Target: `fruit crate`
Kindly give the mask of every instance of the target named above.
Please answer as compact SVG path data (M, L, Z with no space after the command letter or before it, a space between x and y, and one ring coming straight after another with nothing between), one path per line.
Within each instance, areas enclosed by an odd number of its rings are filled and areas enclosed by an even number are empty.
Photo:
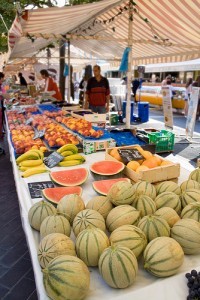
M138 172L136 172L129 168L125 165L125 167L123 171L124 174L133 181L136 182L143 180L147 181L151 183L156 183L161 181L170 180L174 180L180 176L180 165L181 164L177 163L169 162L172 164L161 166L159 166L151 169ZM117 161L114 157L110 155L110 153L113 148L107 148L106 151L105 156L105 160ZM129 149L133 148L139 145L133 145L132 146L118 147L115 148L119 149ZM147 150L146 146L151 146L149 145L140 145L143 149ZM161 157L159 155L155 154L157 156L162 160L166 160Z
M156 146L156 153L167 152L173 152L174 146L174 144L175 134L169 131L165 130L160 130L162 131L149 133L148 132L149 144L155 144Z

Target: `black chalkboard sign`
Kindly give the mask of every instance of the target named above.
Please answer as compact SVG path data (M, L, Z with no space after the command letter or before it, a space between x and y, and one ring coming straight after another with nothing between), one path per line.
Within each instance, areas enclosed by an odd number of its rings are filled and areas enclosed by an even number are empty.
M47 181L43 182L38 182L28 183L28 187L29 189L30 195L32 199L37 198L42 198L42 195L41 191L46 188L50 188L54 187L54 184L50 181Z
M133 149L118 149L118 151L123 160L123 161L126 165L129 161L135 160L139 160L144 159L143 155L135 148L131 148Z
M64 157L59 153L55 151L51 153L48 157L44 158L44 163L47 167L52 168L57 165L60 161L62 161Z
M42 138L40 139L44 138L45 130L41 130L41 131L36 130L34 134L33 139L34 140L38 138Z

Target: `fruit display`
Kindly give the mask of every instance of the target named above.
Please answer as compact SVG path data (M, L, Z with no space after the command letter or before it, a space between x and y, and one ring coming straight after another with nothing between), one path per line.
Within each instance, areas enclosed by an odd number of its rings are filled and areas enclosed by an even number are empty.
M168 206L175 210L179 215L181 211L181 201L178 195L172 192L164 192L162 193L157 195L157 196L154 201L156 201L155 202L157 209Z
M190 175L189 178L190 179L197 181L199 184L200 182L200 168L196 168L198 169L193 170Z
M180 196L181 201L183 209L186 205L187 205L193 202L200 202L200 190L198 189L188 189L184 191L183 191Z
M40 227L40 234L42 238L43 238L49 234L54 233L61 233L69 237L71 232L71 228L68 220L64 217L60 215L50 215L43 220Z
M130 182L130 179L126 178L116 178L114 179L109 179L105 180L93 181L92 184L93 188L98 194L106 196L108 193L113 184L119 181L126 181Z
M162 218L166 220L170 227L174 227L173 226L176 222L180 220L180 218L176 211L173 209L169 207L163 207L155 211L154 215Z
M196 222L200 222L200 213L199 215L200 207L200 202L194 202L192 203L191 203L185 206L181 213L181 217L182 219L187 218L188 218L198 221Z
M78 119L71 117L58 117L57 116L56 121L63 124L68 128L73 131L76 132L82 136L86 138L90 137L91 138L95 138L97 139L103 136L104 134L104 133L101 129L97 130L93 128L91 122L87 121L83 119Z
M50 173L50 177L53 182L58 185L63 186L76 186L81 185L87 180L88 176L88 170L85 168L76 168L78 169L73 169L61 171L53 171Z
M157 195L158 195L164 192L172 192L178 195L180 195L181 191L181 189L177 183L170 181L166 181L161 183L160 182L157 186L156 184L156 191Z
M55 205L59 204L63 197L67 195L75 194L80 195L82 194L82 188L79 186L72 186L74 187L68 186L70 187L61 187L47 188L42 190L42 195L44 199L50 202Z
M182 192L189 189L200 189L200 183L197 182L197 181L190 179L188 180L187 180L181 183L180 187Z
M90 274L88 269L84 262L78 258L74 256L66 255L60 255L52 260L44 270L43 268L43 280L45 289L50 299L56 300L61 299L80 300L84 299L89 292L90 278Z
M112 186L108 192L107 197L110 202L116 206L126 204L130 204L133 202L134 196L134 191L133 186L130 182L124 181L119 181L112 185Z
M89 201L86 206L87 209L91 209L95 210L101 214L104 218L105 219L106 219L109 213L113 208L113 206L112 204L107 197L103 196L98 196L94 197L90 200Z
M44 237L41 241L38 248L38 260L42 269L48 266L49 262L53 260L57 256L66 254L67 255L76 256L75 247L74 243L73 242L70 238L65 235L61 233L51 233Z
M185 275L185 276L187 279L187 284L189 291L189 295L187 296L187 300L193 299L197 299L199 300L199 296L200 280L200 272L194 269L190 271L192 272L187 272Z
M76 240L76 248L77 256L88 266L94 266L92 267L98 266L98 263L100 256L105 249L109 247L110 243L108 238L106 234L101 229L97 228L87 228L79 233Z
M139 197L141 196L139 195L146 195L153 199L153 201L156 197L156 189L153 184L150 183L145 181L141 181L136 183L133 185L133 190L134 196L133 201L134 201Z
M140 216L143 217L147 215L150 215L155 213L157 209L155 201L151 200L153 199L146 195L140 195L139 197L135 198L131 205L134 207L139 211L140 211Z

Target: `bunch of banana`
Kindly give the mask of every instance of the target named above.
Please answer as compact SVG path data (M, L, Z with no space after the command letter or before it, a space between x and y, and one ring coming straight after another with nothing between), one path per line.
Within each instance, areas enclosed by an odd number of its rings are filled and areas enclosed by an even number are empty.
M21 176L24 178L37 174L43 173L45 172L49 172L49 171L45 165L43 163L42 165L35 167L30 168L24 171Z
M73 144L67 144L63 146L58 149L57 152L61 154L61 155L65 157L73 154L77 154L78 152L78 148Z
M85 162L85 158L81 155L77 153L78 154L73 154L66 157L60 162L59 161L58 166L65 167L77 165L81 164Z
M42 173L48 171L48 170L44 164L43 162L44 154L42 151L35 149L31 150L30 150L20 156L16 159L16 162L18 165L19 170L22 172L22 177L27 177L36 174Z

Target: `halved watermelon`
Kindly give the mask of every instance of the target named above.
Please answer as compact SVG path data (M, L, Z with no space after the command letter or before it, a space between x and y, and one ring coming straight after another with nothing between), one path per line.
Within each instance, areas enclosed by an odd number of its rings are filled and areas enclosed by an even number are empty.
M92 183L94 191L95 190L98 194L105 195L105 197L113 184L119 181L125 181L130 182L130 179L128 178L117 178L115 179L111 179L105 180L95 181Z
M88 174L88 170L85 168L78 168L76 169L67 170L59 171L55 171L50 173L50 177L53 182L58 185L63 186L77 186L82 184L87 180Z
M100 161L93 163L90 167L91 174L92 174L96 180L102 180L106 179L119 178L123 177L122 174L121 174L125 166L122 162L116 161Z
M42 194L43 198L52 203L57 205L62 198L66 195L73 194L78 194L80 197L82 193L82 189L80 186L76 186L74 187L61 187L47 188L42 190Z

